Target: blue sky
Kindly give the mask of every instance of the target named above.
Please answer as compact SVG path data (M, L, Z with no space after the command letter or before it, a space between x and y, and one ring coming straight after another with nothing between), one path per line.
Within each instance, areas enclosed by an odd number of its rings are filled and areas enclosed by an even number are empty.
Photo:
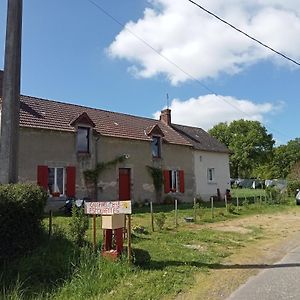
M243 118L261 121L274 136L278 144L283 143L300 136L298 124L300 107L300 69L247 39L184 0L152 0L108 1L92 0L123 24L127 24L129 31L115 22L87 0L65 1L58 0L46 1L24 1L23 25L22 72L22 84L21 89L23 94L142 116L151 117L166 106L166 94L168 93L173 122L202 127L208 129L219 122ZM261 0L246 1L228 0L225 6L222 0L197 0L200 4L273 47L297 60L300 60L300 5L297 1ZM0 1L0 69L3 65L6 15L6 1ZM141 39L157 50L158 54L143 43ZM212 95L211 91L219 95Z

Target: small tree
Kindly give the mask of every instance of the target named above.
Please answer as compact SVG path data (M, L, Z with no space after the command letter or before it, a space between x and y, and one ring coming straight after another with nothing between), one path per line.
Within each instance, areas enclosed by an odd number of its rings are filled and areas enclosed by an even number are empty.
M83 208L79 208L74 204L72 208L72 215L70 223L70 234L72 239L77 246L81 247L84 245L86 232L89 226L89 221L88 216L84 214Z

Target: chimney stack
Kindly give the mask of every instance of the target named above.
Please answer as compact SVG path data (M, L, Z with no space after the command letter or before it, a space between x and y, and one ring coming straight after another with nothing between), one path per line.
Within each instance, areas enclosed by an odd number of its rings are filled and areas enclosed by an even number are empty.
M171 126L171 110L167 108L168 109L165 109L161 111L160 120L161 121L165 124L169 126Z
M4 73L1 69L0 71L0 98L2 98L2 94L3 84L3 75Z

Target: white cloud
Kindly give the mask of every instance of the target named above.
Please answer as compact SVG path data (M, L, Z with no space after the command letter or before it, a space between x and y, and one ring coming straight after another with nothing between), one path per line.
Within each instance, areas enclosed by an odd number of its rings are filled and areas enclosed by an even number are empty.
M128 22L123 30L116 36L114 41L108 48L109 55L114 58L125 59L132 63L131 71L137 76L147 78L163 74L174 84L190 80L189 76L165 60L134 36L132 32L156 49L161 55L166 57L195 78L199 79L216 77L222 73L233 74L239 72L249 65L264 59L271 59L277 62L284 63L283 59L278 58L268 50L248 39L212 17L187 1L177 0L153 0L149 2L149 7L145 9L143 17L136 22ZM202 0L200 4L233 24L271 46L296 59L300 59L300 1L288 0L229 0L225 1L213 0Z
M274 104L268 103L257 104L249 100L239 99L229 96L204 95L197 98L192 98L185 101L182 101L178 99L174 99L171 103L170 107L171 111L172 123L201 127L206 130L221 122L230 122L241 119L254 120L262 122L265 122L265 116L273 114L282 109L283 103ZM160 112L158 111L152 115L157 119L159 118Z

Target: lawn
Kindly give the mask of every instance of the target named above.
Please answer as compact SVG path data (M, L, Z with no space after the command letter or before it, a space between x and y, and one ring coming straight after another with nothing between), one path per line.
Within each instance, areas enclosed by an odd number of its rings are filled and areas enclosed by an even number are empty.
M90 246L80 249L76 248L70 239L69 228L70 217L60 216L53 216L53 234L51 238L45 237L43 244L37 249L27 256L15 261L1 265L0 276L0 281L3 287L2 298L8 299L151 299L174 298L179 292L188 290L194 283L194 277L198 271L208 275L211 269L218 268L224 259L236 249L263 236L262 229L253 227L249 232L245 233L222 232L215 230L204 228L201 224L209 222L216 222L232 218L240 218L247 214L270 213L290 209L288 205L267 205L259 202L242 207L237 212L236 208L230 214L226 209L223 203L217 203L212 216L211 208L204 205L197 206L196 215L196 223L187 223L184 217L194 217L195 212L191 204L179 204L178 219L178 226L175 226L175 214L173 205L154 206L154 217L163 210L166 217L164 228L160 231L155 225L155 232L151 231L151 216L149 212L149 207L135 209L132 218L132 228L144 228L144 233L133 232L132 244L134 255L134 263L128 265L126 257L116 262L112 262L102 258L99 252L93 253ZM91 243L92 235L92 221L90 218L87 240ZM102 237L101 231L99 228L97 237L100 245ZM45 216L45 229L48 225L48 218ZM99 217L97 227L100 228L100 219Z

